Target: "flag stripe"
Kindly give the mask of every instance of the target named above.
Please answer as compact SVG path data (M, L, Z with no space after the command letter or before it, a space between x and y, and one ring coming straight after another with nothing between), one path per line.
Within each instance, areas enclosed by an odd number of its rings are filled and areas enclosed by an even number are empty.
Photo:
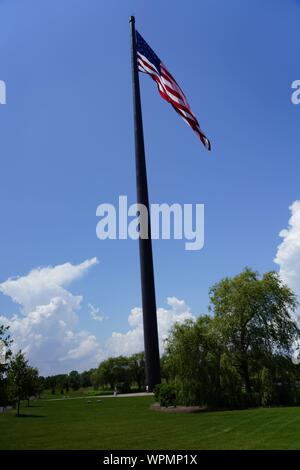
M138 32L136 32L137 38L137 59L139 71L146 73L156 82L160 96L165 100L171 104L174 109L195 132L208 150L211 149L210 141L201 130L198 120L192 111L186 98L181 88L162 62Z

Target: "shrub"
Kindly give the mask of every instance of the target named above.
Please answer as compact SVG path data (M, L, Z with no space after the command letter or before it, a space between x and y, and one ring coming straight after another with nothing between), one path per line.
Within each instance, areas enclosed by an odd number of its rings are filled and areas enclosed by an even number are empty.
M169 383L161 383L155 387L155 398L159 403L162 407L176 406L176 393L174 385Z

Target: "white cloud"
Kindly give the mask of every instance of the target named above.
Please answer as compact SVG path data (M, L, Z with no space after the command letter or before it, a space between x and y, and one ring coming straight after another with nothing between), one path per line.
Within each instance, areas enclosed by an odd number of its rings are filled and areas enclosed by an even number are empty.
M279 272L282 279L298 296L300 300L300 201L297 200L290 206L291 216L288 222L288 227L280 232L280 237L282 237L282 241L278 247L274 262L279 265ZM300 312L298 309L297 315L299 316Z
M39 368L41 374L46 375L67 372L73 369L82 370L97 366L105 357L122 354L127 355L143 350L143 332L142 309L137 307L132 309L128 319L129 329L124 332L113 332L109 338L101 344L93 333L80 329L80 325L78 313L83 301L82 296L73 294L66 287L86 273L93 266L99 262L94 258L77 265L66 263L58 266L38 268L21 277L11 278L0 284L0 292L8 296L19 305L19 312L10 317L0 315L0 322L9 325L14 344L14 351L21 349L25 352L31 364ZM194 318L184 300L180 300L170 296L167 300L168 308L158 308L157 312L159 335L160 351L162 354L164 340L175 323ZM99 322L107 318L100 314L100 309L88 303L89 313L92 319Z
M53 267L39 268L33 270L25 276L10 279L0 284L0 292L10 297L16 303L20 305L20 312L9 318L0 315L0 323L8 324L14 341L13 346L15 351L20 348L25 352L32 364L38 367L43 374L57 373L75 368L89 367L95 360L101 356L101 349L94 336L84 331L75 332L78 322L77 310L81 307L82 297L74 295L64 287L84 275L91 266L97 264L98 260L94 258L77 265L67 263Z
M99 349L99 345L95 336L86 332L82 331L77 334L78 343L74 348L69 350L66 356L59 359L62 361L69 359L75 359L77 360L82 358L86 358L96 353L96 357L101 358L101 350Z
M128 322L131 328L125 333L113 332L111 337L107 341L106 346L112 355L128 355L143 350L143 332L142 309L137 307L132 309L128 318ZM164 341L167 337L171 329L176 322L182 323L187 319L191 319L195 318L186 304L184 300L180 300L175 297L167 297L167 304L171 307L167 309L163 308L157 308L157 314L159 337L160 354L164 349Z
M92 266L98 263L97 258L93 258L77 265L67 263L53 267L47 267L34 269L26 276L11 278L0 284L0 292L11 297L12 300L22 306L24 315L28 313L36 306L48 303L52 298L57 297L65 299L66 301L73 300L80 303L81 298L72 296L63 286L67 286L73 281L82 277L87 270Z

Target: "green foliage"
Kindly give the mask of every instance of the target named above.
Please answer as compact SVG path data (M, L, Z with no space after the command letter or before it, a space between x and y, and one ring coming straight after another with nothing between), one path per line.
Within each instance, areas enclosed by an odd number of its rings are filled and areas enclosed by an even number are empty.
M32 396L37 396L40 394L43 381L39 376L37 369L29 366L27 360L20 350L11 360L7 375L7 394L9 400L17 404L17 416L19 416L20 404L21 400L26 399L29 407L29 401Z
M294 342L299 339L299 330L291 315L297 307L296 297L290 289L284 285L277 274L273 272L267 273L261 278L253 271L247 268L240 274L232 278L225 278L210 289L210 316L201 316L195 321L190 320L174 327L168 340L164 362L164 374L175 383L178 403L189 405L208 405L235 408L251 405L288 404L299 403L299 384L300 374L299 367L292 364L291 355Z
M28 384L29 384L28 375L28 362L20 350L11 360L10 368L8 372L8 385L9 395L12 401L17 402L17 415L19 416L20 405L20 401L27 398Z
M256 272L246 268L242 273L232 278L225 278L210 289L210 310L214 313L217 328L221 335L225 347L230 350L243 380L246 392L250 400L252 391L251 368L262 368L267 359L275 349L283 355L290 354L293 343L299 336L299 331L296 324L292 319L290 314L295 311L297 304L295 294L286 286L282 282L276 272L268 272L260 279Z
M84 388L91 386L91 377L90 371L85 371L80 374L80 386Z
M168 340L166 351L165 365L171 378L173 379L175 383L178 402L185 405L203 405L218 402L220 386L219 373L220 365L221 347L217 333L214 329L212 317L207 316L201 316L194 322L190 320L183 324L176 324Z
M81 388L86 388L92 386L92 376L96 369L91 369L80 373L73 371L68 374L60 374L43 378L43 390L50 390L54 396L57 391L61 394L68 394L70 389L77 392Z
M236 367L232 363L232 359L227 353L223 353L220 360L220 398L219 403L230 408L235 408L244 407L246 400L246 398L242 381L241 377Z
M111 357L100 363L98 369L94 371L91 377L91 381L95 389L102 387L107 387L112 390L116 389L120 392L124 393L130 391L132 386L136 385L140 391L144 388L145 380L145 372L144 353L138 353L128 357L123 356Z
M78 372L74 370L70 372L68 378L68 383L71 388L76 391L77 390L80 388L80 376Z
M167 383L163 382L163 383L156 385L155 390L154 392L156 401L159 402L160 406L165 407L176 406L176 392L175 385L170 383Z
M29 401L32 396L37 396L37 395L39 391L40 384L38 370L35 368L28 366L27 365L24 381L23 387L23 391L24 399L25 397L28 401L28 407L29 405Z
M261 390L260 397L261 395L261 402L262 406L268 406L272 404L274 400L273 401L274 395L274 387L272 375L271 376L270 370L265 367L261 370L259 375Z
M101 363L98 368L96 374L96 382L98 386L104 386L108 387L112 390L118 388L121 392L130 389L129 367L128 358L121 356L114 358L109 358Z
M129 358L129 365L131 377L131 385L136 384L138 388L139 392L145 388L145 365L144 354L145 353L142 352L131 355Z

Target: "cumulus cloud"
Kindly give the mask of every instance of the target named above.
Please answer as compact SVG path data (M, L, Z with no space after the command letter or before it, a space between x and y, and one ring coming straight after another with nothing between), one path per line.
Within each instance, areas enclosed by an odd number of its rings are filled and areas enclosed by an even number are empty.
M59 297L63 299L67 302L73 299L75 303L80 302L81 298L72 296L63 286L67 286L73 281L83 276L90 267L98 263L97 258L93 258L76 265L67 263L53 267L46 267L34 269L28 274L24 276L14 278L10 278L6 281L0 284L0 292L11 297L12 300L22 306L23 312L25 314L29 313L35 306L47 303L54 297Z
M282 239L282 241L278 247L274 262L279 265L279 273L283 281L297 294L300 300L300 201L296 199L290 207L291 216L288 222L288 227L280 232L279 235ZM298 309L297 315L299 319L300 312Z
M132 309L128 319L130 328L126 333L113 332L111 336L106 342L106 346L112 355L128 355L143 350L143 332L142 309L137 307ZM167 303L170 308L158 308L157 312L159 339L160 353L162 353L164 349L164 342L174 324L178 322L181 323L188 319L195 319L189 307L184 300L180 300L175 297L167 297Z
M53 267L38 268L31 271L27 275L15 278L11 278L0 284L0 292L8 296L20 306L19 312L11 317L0 316L0 322L10 326L11 334L14 340L14 350L22 349L33 364L38 367L43 374L56 373L74 368L81 368L83 364L87 366L102 354L101 349L95 337L86 331L75 331L78 324L78 317L77 312L82 304L82 296L75 296L65 287L82 276L94 265L98 262L96 257L76 265L67 263Z
M82 370L97 366L99 362L109 356L127 355L144 350L143 337L142 309L138 307L132 309L128 318L128 327L126 332L114 332L101 344L93 333L82 329L78 312L83 302L82 296L73 294L67 286L87 273L90 268L98 263L96 257L79 264L66 263L52 267L43 267L34 269L26 275L9 279L0 284L0 292L10 297L19 307L18 312L11 316L0 315L0 324L8 324L14 341L13 346L15 352L20 349L25 353L32 365L38 367L41 374L46 375L68 372L73 369ZM164 347L164 341L175 323L194 318L189 307L184 301L174 297L167 297L167 308L157 309L160 351L162 354ZM89 316L98 323L106 319L94 305L88 303Z

